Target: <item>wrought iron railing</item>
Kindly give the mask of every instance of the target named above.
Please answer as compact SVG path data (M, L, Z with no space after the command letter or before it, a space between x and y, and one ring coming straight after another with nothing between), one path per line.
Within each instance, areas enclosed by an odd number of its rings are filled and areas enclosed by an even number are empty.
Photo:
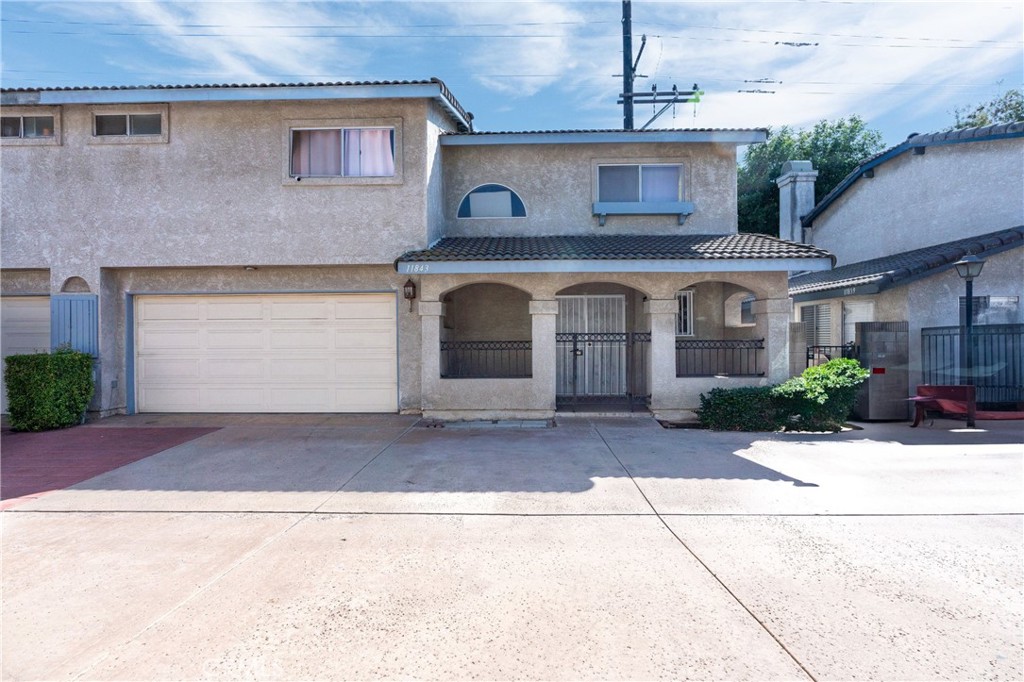
M532 341L518 341L501 340L497 341L440 341L440 365L442 378L530 378L532 374Z
M841 345L812 345L806 347L806 366L818 365L836 358L858 359L860 355L860 347L851 343Z
M764 338L744 340L698 340L676 339L676 377L723 376L763 376L764 372L759 367L759 353L764 347Z
M973 377L967 377L964 371L966 355L965 328L957 326L934 327L921 329L922 367L922 384L953 385L972 383L977 387L977 402L988 404L1024 404L1024 324L972 325Z

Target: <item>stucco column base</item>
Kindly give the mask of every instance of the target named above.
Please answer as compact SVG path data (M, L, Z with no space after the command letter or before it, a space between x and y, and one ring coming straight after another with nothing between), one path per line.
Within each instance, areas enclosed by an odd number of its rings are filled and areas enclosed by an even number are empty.
M764 358L764 370L767 381L771 383L781 383L790 377L789 337L789 326L792 313L790 299L761 299L753 301L752 312L754 312L757 335L765 339Z
M674 299L652 299L647 302L646 309L650 323L651 335L650 386L651 397L650 408L656 417L661 413L668 412L679 407L678 403L674 398L674 386L676 371L675 348L676 317L678 309L678 302Z

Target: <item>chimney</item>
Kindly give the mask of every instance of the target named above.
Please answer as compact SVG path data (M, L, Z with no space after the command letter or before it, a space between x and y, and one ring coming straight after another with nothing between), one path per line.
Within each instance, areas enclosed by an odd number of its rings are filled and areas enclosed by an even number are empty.
M782 167L781 176L775 180L780 190L779 213L779 235L781 239L796 242L804 242L801 217L809 214L815 205L814 186L819 171L814 170L811 161L786 161Z

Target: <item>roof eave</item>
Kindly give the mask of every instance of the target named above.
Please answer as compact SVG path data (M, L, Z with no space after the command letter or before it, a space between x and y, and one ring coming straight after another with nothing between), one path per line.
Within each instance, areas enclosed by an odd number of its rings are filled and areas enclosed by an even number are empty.
M703 272L727 272L812 271L829 270L833 265L830 257L800 258L681 259L530 259L502 260L405 260L403 256L395 261L397 273L422 275L441 274L555 273L588 273Z
M442 105L457 125L471 130L471 119L441 81L435 79L430 82L410 83L287 85L270 85L154 87L16 91L4 92L0 101L4 105L134 104L188 102L298 101L321 100L386 99L434 99Z
M446 135L441 137L441 146L463 146L573 144L654 143L711 143L744 145L764 142L767 138L766 130L737 130L681 131L659 130L637 131L573 131L506 133L482 133Z

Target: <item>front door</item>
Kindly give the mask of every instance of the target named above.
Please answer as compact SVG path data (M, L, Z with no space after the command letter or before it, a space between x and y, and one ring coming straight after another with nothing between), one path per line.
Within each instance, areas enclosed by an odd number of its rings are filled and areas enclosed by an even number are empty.
M625 317L625 295L573 295L556 297L559 305L556 332L556 346L557 396L563 400L568 399L588 401L625 398L628 393L626 377L627 339Z

